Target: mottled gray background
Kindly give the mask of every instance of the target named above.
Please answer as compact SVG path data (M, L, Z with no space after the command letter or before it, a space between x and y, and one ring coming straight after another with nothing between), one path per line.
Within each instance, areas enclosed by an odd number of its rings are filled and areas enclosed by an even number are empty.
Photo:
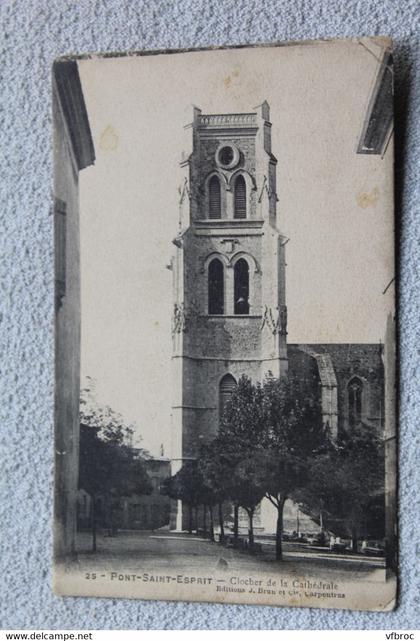
M0 628L9 628L261 628L420 628L418 576L415 559L420 537L418 486L418 414L419 382L418 348L420 339L418 270L419 252L419 120L418 53L419 7L417 0L287 0L165 1L78 0L2 0L0 7L2 35L0 136L1 140L0 331L1 406L0 561ZM397 226L400 255L400 515L401 559L400 604L396 612L384 614L321 610L53 597L50 586L53 477L52 411L53 405L53 242L50 198L52 183L50 67L54 58L60 54L147 48L189 47L361 35L391 35L395 40L397 108L396 113Z

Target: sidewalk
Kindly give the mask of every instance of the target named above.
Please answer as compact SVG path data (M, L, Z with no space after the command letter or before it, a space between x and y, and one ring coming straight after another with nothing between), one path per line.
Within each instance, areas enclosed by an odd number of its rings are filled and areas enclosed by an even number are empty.
M384 580L385 574L383 559L329 553L327 549L296 548L296 544L285 542L283 545L284 559L278 562L274 560L274 542L263 542L262 551L254 555L246 551L240 551L186 532L180 533L160 531L121 532L114 537L97 536L97 553L91 553L91 538L89 533L78 533L78 557L77 564L80 569L122 570L139 571L152 568L157 571L174 568L187 571L221 568L241 572L277 572L302 575L316 575L343 580L347 574L350 580L362 579L373 581Z

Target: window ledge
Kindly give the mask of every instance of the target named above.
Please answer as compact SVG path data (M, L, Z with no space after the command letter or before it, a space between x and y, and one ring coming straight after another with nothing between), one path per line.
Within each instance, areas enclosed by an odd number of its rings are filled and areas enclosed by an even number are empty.
M224 227L232 225L234 226L238 225L238 226L242 225L247 227L251 227L257 228L261 227L264 223L264 219L240 218L242 219L236 218L238 219L233 218L225 219L227 218L213 219L208 218L204 219L194 220L195 227L201 227L205 228L208 227Z
M230 315L220 314L203 314L199 315L201 318L220 319L255 319L261 319L263 315L259 314L260 315L249 314L233 315L235 314Z

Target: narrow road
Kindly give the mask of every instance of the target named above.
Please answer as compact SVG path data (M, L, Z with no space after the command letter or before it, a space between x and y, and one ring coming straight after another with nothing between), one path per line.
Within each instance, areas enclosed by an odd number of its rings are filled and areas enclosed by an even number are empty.
M114 570L112 569L130 570L153 569L153 571L174 569L179 570L223 569L233 572L277 572L302 575L321 575L325 577L354 580L363 578L375 581L385 579L384 559L366 557L359 555L348 555L330 553L327 548L313 548L300 544L284 542L284 561L276 562L274 558L274 542L265 542L260 553L254 555L211 542L207 539L186 533L132 531L119 533L114 537L98 536L96 553L91 553L91 537L89 533L78 533L78 564L80 568Z

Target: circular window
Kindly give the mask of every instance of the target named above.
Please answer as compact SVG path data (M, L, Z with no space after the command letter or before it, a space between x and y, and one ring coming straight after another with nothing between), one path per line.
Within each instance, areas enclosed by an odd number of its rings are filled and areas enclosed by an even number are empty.
M234 153L232 147L228 146L224 146L219 152L219 159L222 165L228 165L233 161L234 157Z
M237 165L239 161L239 151L235 146L231 145L223 145L217 150L216 155L216 160L219 165L226 169L230 169Z

